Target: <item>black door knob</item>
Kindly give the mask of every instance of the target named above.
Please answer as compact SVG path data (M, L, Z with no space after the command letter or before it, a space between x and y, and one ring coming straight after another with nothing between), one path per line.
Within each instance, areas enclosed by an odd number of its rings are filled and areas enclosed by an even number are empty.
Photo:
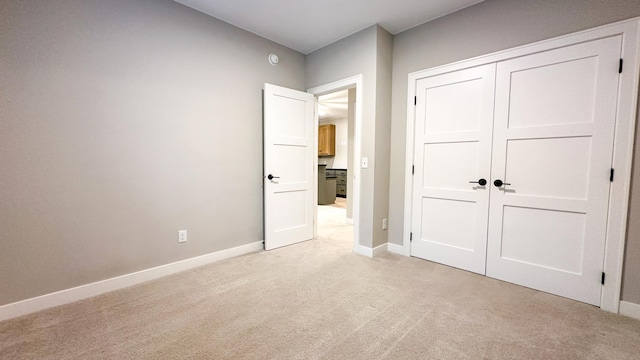
M275 178L279 178L281 177L275 176L274 176L271 174L270 174L266 177L270 180L273 180Z
M481 186L485 186L487 184L487 180L483 178L482 178L477 181L469 181L469 183L476 183L480 185Z
M510 183L506 183L499 179L498 179L494 181L494 186L498 187L502 187L504 185L511 185Z

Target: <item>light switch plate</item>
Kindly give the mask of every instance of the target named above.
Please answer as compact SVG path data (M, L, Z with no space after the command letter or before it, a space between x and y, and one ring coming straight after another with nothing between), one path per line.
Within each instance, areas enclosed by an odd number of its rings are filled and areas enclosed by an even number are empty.
M368 159L367 157L363 157L361 161L362 163L361 167L364 169L368 168Z

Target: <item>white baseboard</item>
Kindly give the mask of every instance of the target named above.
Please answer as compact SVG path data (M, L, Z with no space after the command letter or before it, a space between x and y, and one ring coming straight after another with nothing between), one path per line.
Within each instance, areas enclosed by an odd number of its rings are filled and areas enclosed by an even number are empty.
M388 251L387 248L387 243L386 243L373 248L371 248L360 245L358 247L356 253L371 258L378 256L383 253Z
M391 243L388 243L387 245L387 249L389 252L404 256L405 255L404 246Z
M108 292L121 289L166 276L237 256L259 251L264 248L262 241L256 242L196 257L124 275L64 290L0 306L0 321L9 319L57 306L81 300Z
M624 301L620 301L619 308L619 314L622 315L637 319L640 319L640 304L637 304L629 302Z
M364 256L372 258L373 256L373 251L372 249L361 245L357 245L355 249L354 249L356 253Z
M378 256L388 251L387 248L387 243L380 245L372 249L373 257Z

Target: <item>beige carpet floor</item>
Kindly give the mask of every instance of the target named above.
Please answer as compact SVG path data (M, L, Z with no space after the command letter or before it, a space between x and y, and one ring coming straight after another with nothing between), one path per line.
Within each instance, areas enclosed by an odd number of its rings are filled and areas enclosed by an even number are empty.
M331 219L322 229L318 239L276 250L245 255L90 299L0 323L0 359L640 359L640 321L605 312L595 307L418 259L389 254L370 259L352 253L351 227L344 224L336 207L322 207L320 211Z
M347 205L347 200L346 198L336 197L336 199L334 203L332 204L330 204L330 206L339 208L346 209Z

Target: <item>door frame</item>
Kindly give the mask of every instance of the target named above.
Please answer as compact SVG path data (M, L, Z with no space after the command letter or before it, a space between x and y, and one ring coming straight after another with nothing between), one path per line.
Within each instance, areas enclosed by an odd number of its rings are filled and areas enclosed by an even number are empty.
M415 112L414 99L416 95L416 83L418 79L496 62L579 43L617 35L621 35L623 40L621 57L624 61L624 69L619 79L617 108L612 165L615 170L615 181L611 182L603 271L607 274L601 297L601 309L615 313L619 311L625 241L630 192L637 104L639 87L638 80L640 72L639 52L640 48L640 18L631 19L578 32L449 64L411 73L408 77L405 170L403 244L404 255L410 256L410 235L411 231L413 178L412 173L414 144Z
M354 111L354 140L353 169L347 169L351 175L353 180L352 203L352 213L354 230L353 247L353 251L357 253L359 249L359 236L360 232L359 227L360 223L359 219L360 197L360 169L359 162L361 151L362 102L363 96L363 74L353 76L308 89L307 92L312 94L316 97L326 94L355 87L356 91L356 105ZM317 215L318 159L316 155L314 158L314 179L316 192L315 196L314 211L314 237L317 237ZM317 155L318 129L317 102L316 103L315 130L315 146Z

